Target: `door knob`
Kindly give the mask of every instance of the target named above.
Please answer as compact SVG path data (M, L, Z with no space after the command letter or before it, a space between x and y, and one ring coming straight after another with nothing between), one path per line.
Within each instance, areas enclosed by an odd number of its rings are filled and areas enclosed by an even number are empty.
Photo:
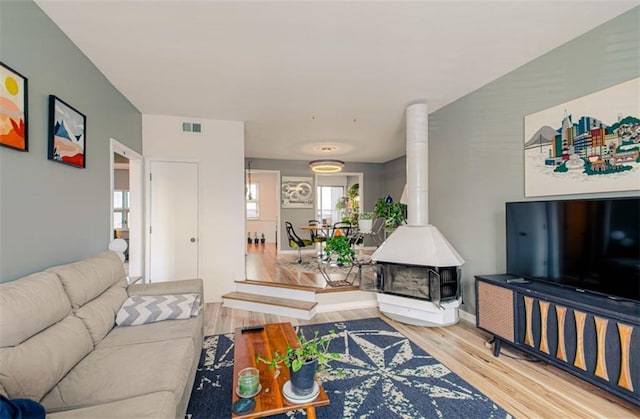
M192 237L191 239L190 237L190 242L193 243L197 242L196 241L196 238Z

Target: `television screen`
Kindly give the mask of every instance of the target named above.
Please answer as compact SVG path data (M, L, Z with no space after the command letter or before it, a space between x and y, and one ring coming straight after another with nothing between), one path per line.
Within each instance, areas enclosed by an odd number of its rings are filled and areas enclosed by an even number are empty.
M584 291L596 292L616 298L640 300L640 198L614 198L606 199L506 202L506 226L507 272L528 279L549 281Z

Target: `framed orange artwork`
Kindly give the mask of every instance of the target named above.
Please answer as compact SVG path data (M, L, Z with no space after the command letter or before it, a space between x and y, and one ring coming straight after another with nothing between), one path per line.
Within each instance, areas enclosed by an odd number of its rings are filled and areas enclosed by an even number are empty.
M27 127L28 105L28 80L23 76L0 61L0 145L21 151L28 151L28 132Z

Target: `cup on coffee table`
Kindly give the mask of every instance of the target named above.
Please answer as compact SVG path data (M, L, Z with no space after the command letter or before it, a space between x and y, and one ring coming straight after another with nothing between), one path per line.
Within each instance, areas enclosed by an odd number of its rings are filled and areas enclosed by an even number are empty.
M252 397L256 395L259 391L260 384L259 381L259 370L253 367L249 367L241 370L238 374L238 386L237 390L238 396L243 397Z

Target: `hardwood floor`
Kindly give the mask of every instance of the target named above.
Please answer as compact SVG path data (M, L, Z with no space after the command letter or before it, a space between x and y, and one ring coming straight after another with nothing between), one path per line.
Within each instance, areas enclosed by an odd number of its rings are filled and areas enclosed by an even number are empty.
M451 327L430 328L407 325L391 320L374 308L317 314L313 319L308 321L226 308L219 303L212 303L205 306L205 335L231 333L238 327L275 322L290 322L294 325L301 325L343 321L373 317L380 317L479 390L516 417L547 418L586 418L594 417L627 418L640 417L640 408L606 392L555 367L542 362L534 362L524 354L503 347L502 354L497 358L492 355L492 350L484 345L490 336L463 320ZM248 255L247 271L260 275L264 272L274 273L278 281L284 281L288 274L276 273L275 267L268 267L268 263L275 263L275 249L269 250L265 246L263 258L256 266L252 266ZM293 281L308 284L316 280L304 277L296 277Z
M275 244L271 243L267 243L263 245L257 245L251 244L246 246L246 279L252 281L267 282L291 285L299 287L312 288L320 292L349 291L357 288L358 283L356 279L353 288L335 288L328 285L321 274L319 270L312 267L313 271L305 271L296 269L296 263L291 263L292 269L287 269L279 266L277 250ZM303 253L302 257L308 265L312 265L316 264L315 254ZM339 280L344 279L344 275L330 273L330 278L334 280ZM363 256L371 253L373 251L365 250L359 250L360 255ZM297 253L285 256L289 259L296 259ZM364 275L368 274L366 270ZM355 270L353 274L355 277Z
M492 350L484 346L489 336L463 320L456 325L443 328L430 328L407 325L391 320L374 308L319 314L309 321L226 308L219 303L210 303L205 306L205 334L209 335L233 332L238 327L276 322L291 322L293 326L379 317L394 327L422 348L517 418L527 417L536 418L583 418L594 417L627 418L640 417L640 410L631 404L550 365L539 362L528 362L523 354L503 348L503 353L497 358L493 357Z
M246 278L250 280L288 284L314 288L324 288L326 284L320 272L315 273L283 269L278 267L277 263L278 257L276 247L274 243L267 243L263 245L247 245L246 250ZM303 254L303 258L313 258L313 255Z

